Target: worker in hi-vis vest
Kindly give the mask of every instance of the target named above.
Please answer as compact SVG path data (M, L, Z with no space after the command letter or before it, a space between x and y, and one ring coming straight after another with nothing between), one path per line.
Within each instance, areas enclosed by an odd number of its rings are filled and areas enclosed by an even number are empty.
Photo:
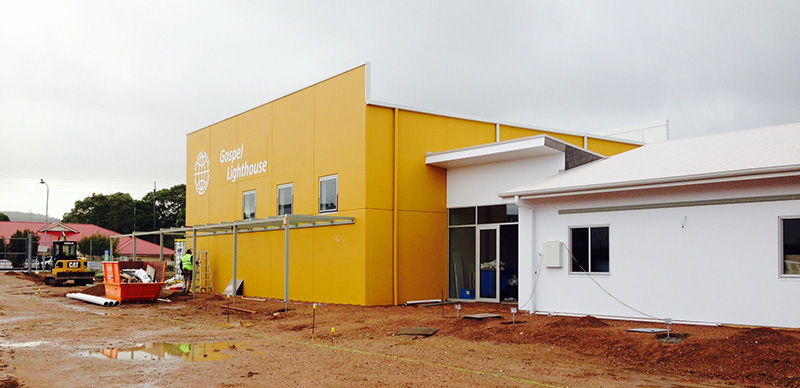
M183 292L191 292L192 288L193 264L193 259L192 250L188 249L186 253L182 258L181 263L182 274L184 279L183 288Z

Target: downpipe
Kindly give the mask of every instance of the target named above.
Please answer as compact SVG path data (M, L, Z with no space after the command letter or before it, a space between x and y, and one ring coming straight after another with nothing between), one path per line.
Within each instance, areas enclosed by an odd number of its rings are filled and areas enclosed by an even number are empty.
M525 208L530 210L531 216L531 246L533 257L536 257L536 250L537 248L535 238L536 231L535 228L535 211L534 207L523 203L519 195L514 195L514 204L519 208ZM538 274L541 269L542 268L537 268L536 260L532 260L532 271L531 278L534 282L529 299L523 304L532 303L529 312L532 314L536 312L536 302L535 293L536 283L538 283ZM539 259L539 267L541 263Z

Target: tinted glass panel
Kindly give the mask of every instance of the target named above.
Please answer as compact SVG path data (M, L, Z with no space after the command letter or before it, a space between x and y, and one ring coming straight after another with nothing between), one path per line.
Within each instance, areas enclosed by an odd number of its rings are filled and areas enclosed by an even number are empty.
M449 297L463 299L475 299L475 227L449 228Z
M501 225L500 228L500 297L502 301L512 300L516 300L518 296L518 225Z
M589 228L573 228L571 231L571 251L574 258L571 258L571 271L580 273L589 271Z
M480 268L480 283L479 294L481 298L488 298L493 299L497 298L496 289L497 253L497 233L495 229L488 229L484 230L480 230L479 260Z
M449 209L449 225L453 226L456 225L475 225L475 207L467 207L465 208L453 208Z
M507 222L507 209L506 205L496 205L492 206L482 206L478 207L478 223L481 224L498 223L502 223Z
M591 230L591 257L590 272L609 272L609 227L593 227Z
M784 274L789 275L800 275L800 219L782 219L783 245Z

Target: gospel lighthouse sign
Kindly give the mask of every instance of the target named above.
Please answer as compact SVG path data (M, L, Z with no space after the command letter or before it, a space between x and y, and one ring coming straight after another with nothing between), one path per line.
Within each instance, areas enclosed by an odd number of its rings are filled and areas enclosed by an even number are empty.
M225 164L230 163L227 167L226 179L233 182L240 178L266 173L267 169L267 160L263 160L252 163L242 160L244 156L244 143L239 148L232 150L221 149L219 156L219 160L221 164Z
M251 163L244 159L245 155L245 145L241 144L238 148L229 150L223 149L219 152L219 163L226 168L226 181L235 182L239 179L251 176L262 174L267 172L267 160L261 160ZM205 151L200 151L197 155L194 165L194 183L196 191L201 196L205 194L209 187L211 175L211 160Z

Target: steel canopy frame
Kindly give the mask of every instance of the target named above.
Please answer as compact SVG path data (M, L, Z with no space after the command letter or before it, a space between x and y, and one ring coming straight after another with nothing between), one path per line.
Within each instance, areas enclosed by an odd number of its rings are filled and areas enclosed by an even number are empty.
M285 234L285 246L284 297L285 309L288 310L289 264L289 257L290 229L307 228L340 225L354 224L354 217L349 217L330 215L302 215L289 214L279 217L268 217L264 219L255 219L196 226L187 226L163 229L156 231L134 232L130 234L110 236L110 251L113 256L113 240L125 237L133 237L134 245L133 257L136 258L136 249L135 240L137 236L154 235L159 235L161 250L158 260L163 261L163 235L185 236L191 232L193 243L193 252L196 252L197 237L203 237L233 234L233 253L232 268L233 272L232 287L232 298L236 297L238 234L279 230L284 228ZM195 286L193 277L192 291Z

